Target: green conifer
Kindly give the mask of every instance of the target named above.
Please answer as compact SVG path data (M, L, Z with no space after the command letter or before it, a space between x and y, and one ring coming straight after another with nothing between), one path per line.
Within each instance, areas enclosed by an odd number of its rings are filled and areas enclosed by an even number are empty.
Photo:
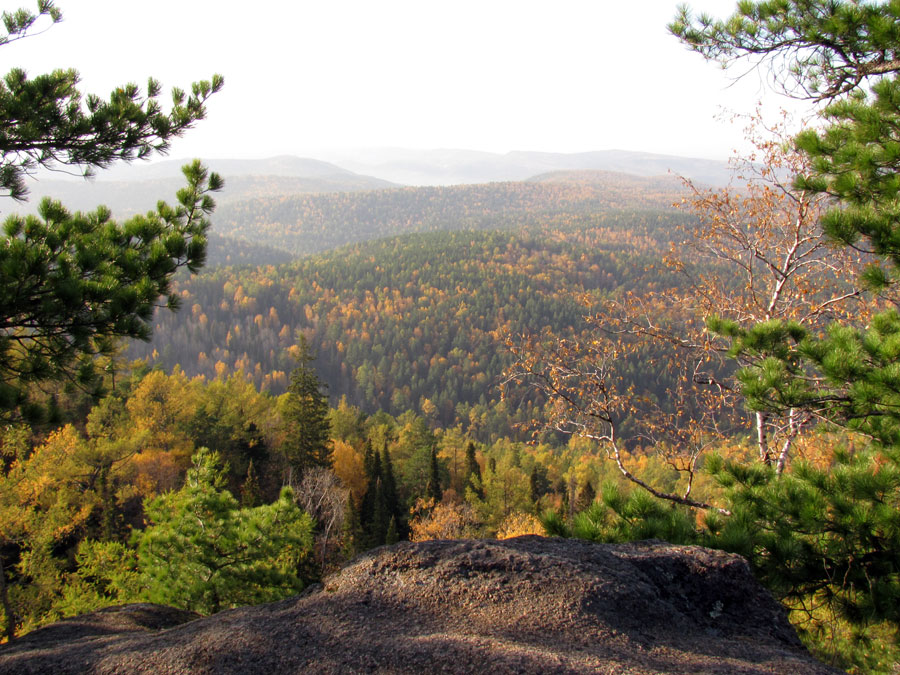
M465 485L467 489L471 489L475 496L480 500L484 499L481 469L476 457L476 448L474 442L468 441L466 448L466 476Z
M440 472L440 468L437 456L437 451L435 447L432 447L431 454L431 458L429 476L426 488L426 498L431 499L437 504L442 500L443 492L441 485Z
M282 447L297 482L305 469L314 466L332 468L332 445L330 437L329 408L327 398L322 392L324 386L311 365L314 357L311 353L306 339L301 334L298 345L297 366L292 372L285 405L284 419L288 435Z

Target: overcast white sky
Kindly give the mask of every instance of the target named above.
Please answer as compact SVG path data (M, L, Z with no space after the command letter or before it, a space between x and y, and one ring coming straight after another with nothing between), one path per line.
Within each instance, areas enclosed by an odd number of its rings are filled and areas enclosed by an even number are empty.
M57 0L65 21L43 34L3 47L4 69L21 65L33 75L56 67L74 67L81 72L84 90L105 95L116 85L155 76L168 89L222 72L226 88L209 102L209 117L172 146L172 158L261 158L283 153L314 157L322 149L387 147L572 152L621 149L725 159L742 141L741 126L715 120L721 110L748 111L762 98L770 111L792 102L769 92L764 77L753 74L732 85L732 76L687 50L664 28L675 12L677 0L407 0L345 0L230 2L219 0ZM700 0L691 6L723 17L733 11L735 0ZM30 2L0 2L9 9Z

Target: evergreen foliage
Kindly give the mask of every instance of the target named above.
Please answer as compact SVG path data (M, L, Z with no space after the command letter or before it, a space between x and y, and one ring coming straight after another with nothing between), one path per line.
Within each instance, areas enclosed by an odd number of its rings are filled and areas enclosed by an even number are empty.
M476 448L474 442L469 441L466 446L466 480L465 482L466 490L471 490L477 499L484 500L484 493L482 483L482 478L481 469L476 457Z
M145 93L132 83L115 88L107 100L93 94L85 96L78 90L79 74L73 70L56 70L30 79L24 69L9 71L0 84L0 188L15 200L25 200L27 193L25 178L37 168L63 165L77 168L86 176L117 161L139 159L166 152L172 139L181 135L206 115L205 102L223 86L223 78L217 74L209 81L202 81L192 84L190 96L180 89L173 89L171 110L165 112L159 100L162 89L157 81L150 79ZM6 35L0 37L0 46L24 35L42 15L55 23L63 19L61 13L51 0L38 0L37 14L21 9L13 13L3 12Z
M195 455L184 486L176 492L167 493L152 500L145 507L150 526L138 537L138 567L150 601L208 614L230 607L276 600L298 592L303 584L297 573L298 565L312 548L312 519L295 505L292 489L285 487L275 503L251 508L241 508L230 493L222 489L224 473L216 453L201 448Z
M872 3L868 2L824 0L758 0L738 3L737 11L728 19L718 20L705 14L695 18L686 4L682 6L668 29L693 50L726 66L733 65L738 59L768 60L772 76L793 96L830 100L845 94L855 94L866 78L900 72L900 8L893 2Z
M429 476L426 488L426 498L433 500L435 504L440 503L443 496L443 490L441 484L441 473L438 461L437 452L436 448L432 448L430 454L431 458Z
M252 459L248 466L247 474L241 489L241 505L244 507L255 507L261 502L259 484L256 472L254 467Z
M53 406L39 406L30 395L34 385L60 379L88 388L96 386L95 355L111 354L117 338L149 339L152 314L161 295L173 309L179 300L170 287L173 275L181 266L195 272L205 261L207 218L215 205L209 193L220 189L223 181L196 162L184 168L188 186L178 192L175 207L160 203L155 211L119 224L111 219L109 210L102 207L91 213L70 213L59 203L45 198L35 216L11 216L4 221L0 257L0 414L8 419L17 412L33 420ZM175 88L168 113L158 101L162 87L151 78L145 95L134 83L115 88L107 101L95 95L81 96L75 70L59 70L30 79L23 69L13 69L0 82L0 190L17 201L26 199L25 178L39 167L70 166L87 175L118 160L130 160L166 152L170 142L206 115L206 100L224 84L220 76L193 85L190 96ZM39 0L36 14L24 9L2 15L6 34L0 37L0 46L24 36L42 16L55 23L62 15L50 0Z
M900 355L900 316L890 310L859 326L847 321L833 323L823 335L792 323L773 321L747 326L714 319L709 327L732 340L732 356L750 364L738 374L748 405L757 411L811 415L859 434L863 444L835 453L830 467L799 463L779 477L766 468L716 461L709 467L726 490L731 516L706 518L712 543L747 556L765 581L783 598L806 607L827 606L860 635L886 622L896 640L900 625L896 609L900 584L900 532L896 510L900 503L900 415L897 411L897 360ZM792 95L809 96L829 103L822 115L828 124L802 132L794 142L810 159L811 171L795 180L800 189L833 197L836 205L823 219L822 226L835 241L870 255L871 265L857 282L894 300L894 285L900 265L900 212L896 206L900 183L900 111L900 7L894 2L871 3L823 0L741 2L735 15L720 22L704 15L695 20L684 7L670 29L695 51L728 64L741 58L765 60Z
M332 444L330 436L329 408L327 398L321 391L324 387L310 363L316 358L311 354L305 338L301 334L296 357L297 365L291 375L291 380L285 400L284 415L287 437L284 446L284 451L295 479L299 479L307 468L315 466L330 468L332 464Z

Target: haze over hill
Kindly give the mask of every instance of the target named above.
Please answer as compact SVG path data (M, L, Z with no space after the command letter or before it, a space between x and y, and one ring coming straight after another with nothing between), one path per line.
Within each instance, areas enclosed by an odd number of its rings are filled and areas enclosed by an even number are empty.
M732 175L727 162L616 150L567 154L561 153L511 152L504 155L466 150L422 150L378 149L324 153L334 162L290 156L278 156L265 159L204 159L207 165L226 179L225 189L217 195L217 202L223 205L251 199L322 193L368 191L408 185L431 186L536 180L562 180L556 172L583 172L573 182L596 182L596 177L585 181L586 172L611 172L633 176L669 178L682 176L704 184L716 186L727 185ZM88 181L58 173L44 172L28 183L29 201L23 204L7 204L5 212L34 212L41 198L48 196L58 199L71 210L88 210L105 203L117 216L127 216L154 208L159 199L173 201L175 192L183 185L180 169L186 160L178 159L146 164L117 165ZM569 174L563 181L572 183L574 174Z
M438 185L525 180L536 175L555 171L578 170L598 170L618 172L642 176L657 176L672 173L711 185L726 185L731 177L727 162L642 152L615 150L575 153L557 153L518 151L502 154L465 150L416 150L388 148L382 149L323 152L322 157L348 169L394 182L411 185Z
M6 212L33 212L42 198L48 196L59 200L70 210L91 210L99 204L105 204L118 216L128 216L154 208L158 200L174 201L175 192L185 184L180 170L187 160L167 160L151 164L140 163L116 166L87 181L76 177L65 177L49 172L42 172L35 181L28 181L29 201L23 204L6 204ZM373 190L396 187L392 182L358 174L319 160L284 156L260 160L211 160L206 162L209 168L226 178L225 188L216 195L216 202L221 205L248 199L302 194Z

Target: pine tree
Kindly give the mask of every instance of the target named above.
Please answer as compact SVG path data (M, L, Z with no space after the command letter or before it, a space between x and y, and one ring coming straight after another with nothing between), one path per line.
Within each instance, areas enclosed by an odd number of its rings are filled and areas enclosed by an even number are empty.
M118 338L149 339L152 315L162 296L173 309L180 299L171 288L172 277L182 267L196 272L205 260L208 217L215 205L209 193L221 188L222 180L196 163L185 168L187 188L179 191L175 207L160 202L157 210L117 224L106 207L89 213L71 213L58 202L43 199L35 215L8 217L4 223L0 252L0 416L38 419L49 414L47 403L33 396L35 385L51 380L67 380L95 393L100 384L93 357L112 354ZM92 95L84 97L77 87L79 76L75 70L60 70L30 78L23 69L13 69L0 82L0 117L4 120L0 143L0 190L17 201L26 200L25 178L40 167L65 167L88 175L119 160L129 160L167 151L171 139L180 136L206 114L206 100L224 84L220 76L193 85L191 96L174 89L172 109L166 113L159 102L161 86L151 78L145 93L132 83L115 89L108 100ZM0 34L0 46L27 35L42 19L54 24L63 17L51 0L38 0L36 13L24 10L4 14L5 34Z
M706 526L713 544L746 554L766 583L784 598L824 604L859 629L885 620L900 630L900 414L897 363L900 341L900 315L894 309L857 325L836 321L822 336L794 323L771 321L749 326L713 319L708 327L732 340L732 355L750 365L738 372L743 393L751 409L781 413L791 409L868 436L863 448L837 453L827 469L799 462L781 476L767 468L714 461L709 467L728 491L730 516L707 518ZM896 207L900 186L900 134L900 4L815 0L742 2L733 16L720 22L704 15L696 19L684 7L669 29L695 51L728 65L744 58L772 61L774 73L790 94L825 101L824 126L802 132L794 142L810 159L812 171L795 182L800 189L833 197L836 205L822 220L823 229L837 242L873 253L872 264L859 281L861 287L889 293L900 272L900 218Z
M291 488L286 487L276 502L270 505L242 509L230 493L222 489L225 479L217 454L202 448L194 455L194 463L181 490L164 494L150 501L145 507L150 526L139 536L138 559L144 586L151 601L209 614L233 606L275 600L297 592L303 585L297 574L298 564L312 549L312 519L295 505Z

